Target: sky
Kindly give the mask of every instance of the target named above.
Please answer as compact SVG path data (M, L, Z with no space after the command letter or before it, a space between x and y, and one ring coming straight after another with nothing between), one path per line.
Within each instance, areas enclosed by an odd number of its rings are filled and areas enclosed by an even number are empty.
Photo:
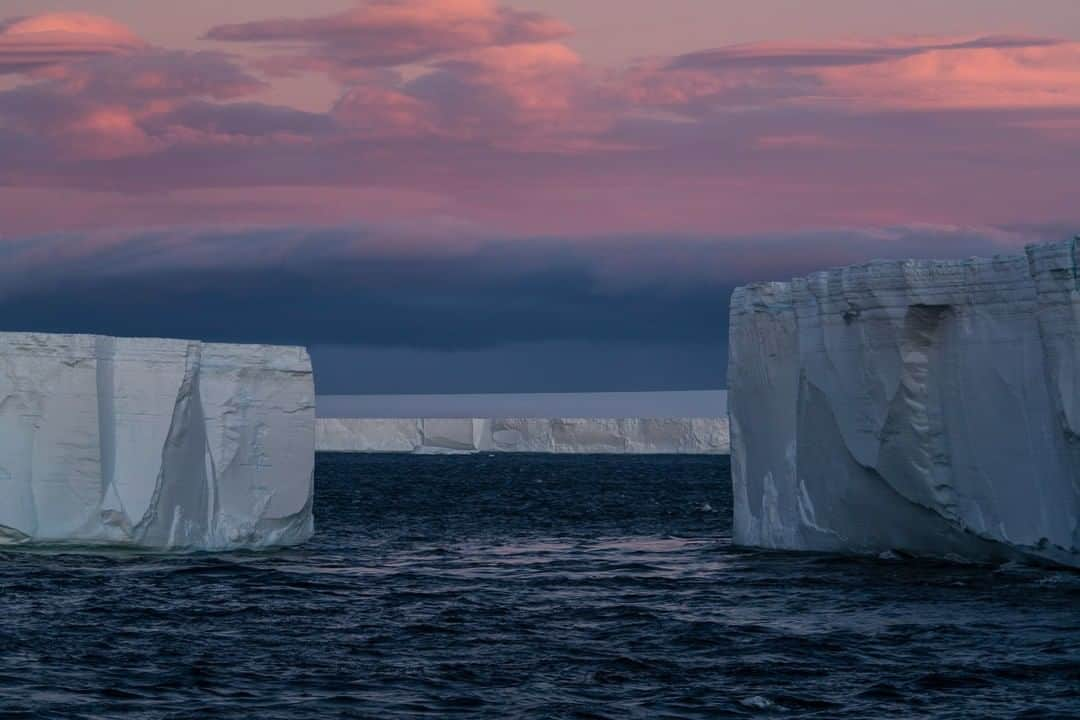
M1026 243L1067 238L1080 230L1080 17L1073 0L816 0L546 0L246 0L161 3L138 0L0 0L0 330L73 331L309 345L321 393L585 392L724 388L728 297L735 286L878 257L955 257L1017 251Z
M520 418L524 417L545 418L629 418L646 416L651 419L664 418L707 418L727 415L727 391L723 390L540 394L457 394L437 395L393 394L365 395L321 395L317 401L317 416L327 418Z

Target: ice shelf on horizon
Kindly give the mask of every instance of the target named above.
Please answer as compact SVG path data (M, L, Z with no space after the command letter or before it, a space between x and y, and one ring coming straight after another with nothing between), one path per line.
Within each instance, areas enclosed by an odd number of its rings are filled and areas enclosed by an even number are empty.
M320 418L317 422L317 449L321 451L364 453L408 453L421 454L499 452L626 454L726 454L728 450L727 417L719 418L655 418L599 419L595 418L395 419Z
M294 544L311 537L314 451L314 390L310 359L303 348L202 343L194 341L28 333L0 333L0 543L112 544L146 548L212 550Z
M763 283L737 289L731 301L729 384L736 543L770 548L873 553L892 550L993 561L1027 556L1080 567L1080 242L1028 246L1026 254L960 261L884 261L816 273L787 283Z

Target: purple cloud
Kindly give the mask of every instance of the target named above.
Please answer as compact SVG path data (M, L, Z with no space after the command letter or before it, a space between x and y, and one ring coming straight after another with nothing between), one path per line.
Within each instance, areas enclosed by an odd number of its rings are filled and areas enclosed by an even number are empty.
M224 100L251 94L264 86L261 81L241 69L222 53L173 51L145 48L121 57L101 56L53 66L49 70L47 79L0 92L0 125L48 144L45 161L40 167L61 166L67 161L91 158L112 158L156 152L175 140L148 131L153 127L161 128L160 118L187 102L202 99ZM183 127L168 126L181 139L192 136Z
M566 36L570 31L565 25L544 15L501 7L491 0L373 0L348 11L324 17L301 19L276 19L220 26L211 29L206 35L210 39L227 42L260 43L272 46L306 45L304 52L279 55L276 63L269 66L284 74L292 70L324 69L328 71L386 67L423 62L479 48L551 41Z

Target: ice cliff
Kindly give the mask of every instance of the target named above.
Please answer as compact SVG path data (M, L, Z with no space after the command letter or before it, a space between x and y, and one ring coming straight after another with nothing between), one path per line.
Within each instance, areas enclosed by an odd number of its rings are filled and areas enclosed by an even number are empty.
M312 535L312 493L314 450L314 392L310 359L302 348L211 344L189 341L0 332L0 543L40 543L113 544L158 549L223 549L299 543Z
M430 454L437 453L508 452L626 454L688 453L701 454L728 452L727 418L589 419L556 418L440 419L327 419L317 420L317 449L323 451L374 453L380 452Z
M874 553L889 550L986 560L1030 557L1080 567L1080 242L1030 246L1023 255L956 261L885 261L816 273L787 283L763 283L737 289L732 299L729 382L736 543L773 548Z

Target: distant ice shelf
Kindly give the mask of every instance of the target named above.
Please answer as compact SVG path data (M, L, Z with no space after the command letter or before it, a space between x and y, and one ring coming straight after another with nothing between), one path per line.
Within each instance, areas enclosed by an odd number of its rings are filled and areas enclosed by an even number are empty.
M874 553L891 550L985 561L1030 557L1080 568L1080 247L1071 242L1027 247L1025 255L954 261L885 261L816 273L787 283L764 283L736 289L731 306L729 385L736 542L771 548Z
M462 419L445 418L397 419L321 418L317 421L316 444L318 450L327 452L436 454L444 453L506 452L624 454L726 454L728 450L727 418L602 419L588 418L543 419L539 418Z
M302 348L213 344L192 341L0 332L0 543L107 544L166 550L214 550L292 544L306 540L313 532L314 390L309 355Z

